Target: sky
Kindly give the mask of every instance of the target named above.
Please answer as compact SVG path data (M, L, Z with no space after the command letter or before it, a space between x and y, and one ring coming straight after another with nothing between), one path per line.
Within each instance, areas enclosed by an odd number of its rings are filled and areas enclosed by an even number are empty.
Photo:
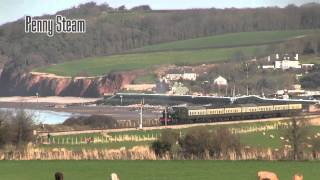
M179 9L202 8L227 8L234 7L238 8L251 7L258 7L275 6L284 7L290 4L294 4L299 5L310 2L315 2L320 3L320 0L0 0L0 25L9 22L14 21L26 15L36 16L40 16L44 14L54 14L58 11L69 8L78 6L80 4L93 1L99 4L106 3L113 7L118 7L124 4L127 8L131 8L138 5L144 5L148 4L153 9Z

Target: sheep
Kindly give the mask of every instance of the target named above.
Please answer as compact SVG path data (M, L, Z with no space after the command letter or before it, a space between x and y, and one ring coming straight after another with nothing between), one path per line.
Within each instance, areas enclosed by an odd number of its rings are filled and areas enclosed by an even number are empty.
M115 173L112 173L110 177L110 180L120 180L119 176Z
M276 174L272 172L264 171L259 171L257 175L258 176L258 180L279 180Z
M63 177L63 173L60 172L56 172L54 176L55 176L55 180L63 180L64 178Z
M293 180L303 180L303 175L301 174L295 174L293 178Z

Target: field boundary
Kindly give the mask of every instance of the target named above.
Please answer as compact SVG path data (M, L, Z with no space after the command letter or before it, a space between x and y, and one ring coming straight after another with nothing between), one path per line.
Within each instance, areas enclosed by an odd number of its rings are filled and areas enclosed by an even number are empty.
M132 131L141 130L145 131L150 130L174 129L183 129L192 127L211 126L227 125L234 124L254 123L261 122L268 122L281 121L290 120L291 117L279 117L279 118L259 119L248 120L232 121L224 122L204 123L189 124L177 125L161 126L145 127L141 129L137 128L133 128L113 129L91 130L72 131L54 132L50 132L50 135L56 136L71 135L83 134L100 133L106 133L119 132ZM308 116L304 116L304 118L320 118L320 115L310 115ZM40 136L47 136L49 132L38 132L37 135Z

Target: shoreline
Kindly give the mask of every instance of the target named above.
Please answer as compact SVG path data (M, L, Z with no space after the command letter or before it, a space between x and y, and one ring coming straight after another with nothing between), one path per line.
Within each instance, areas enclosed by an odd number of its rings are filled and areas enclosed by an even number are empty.
M37 102L36 96L28 97L19 97L0 97L0 108L26 109L37 110L45 110L59 112L65 112L78 114L97 115L108 115L118 120L135 120L139 119L139 107L124 106L120 106L98 105L99 106L91 105L85 105L86 103L90 103L94 104L94 102L102 98L89 98L67 97L40 97ZM161 113L157 112L156 108L144 108L144 118L149 119L155 119L160 117ZM65 106L67 105L73 105L71 106Z

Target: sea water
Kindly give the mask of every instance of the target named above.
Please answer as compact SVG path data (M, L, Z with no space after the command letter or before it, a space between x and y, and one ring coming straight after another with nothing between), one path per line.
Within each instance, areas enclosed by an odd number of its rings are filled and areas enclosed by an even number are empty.
M80 114L71 113L67 112L59 112L47 110L43 110L27 109L22 109L26 112L31 115L34 119L36 123L49 124L59 124L63 122L67 119L73 116L80 116ZM13 112L17 111L17 109L11 108L0 108L0 111L8 111Z

